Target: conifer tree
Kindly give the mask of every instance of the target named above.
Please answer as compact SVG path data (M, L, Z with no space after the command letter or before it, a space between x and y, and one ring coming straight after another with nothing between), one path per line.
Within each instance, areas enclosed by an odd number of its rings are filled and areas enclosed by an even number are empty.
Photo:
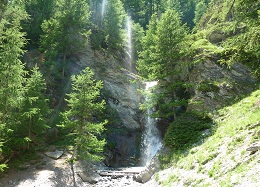
M26 10L30 17L30 19L26 20L23 24L23 30L27 33L26 37L29 41L29 47L39 47L40 39L40 35L44 34L43 33L41 26L44 20L49 20L52 14L54 9L55 1L51 0L28 0L26 1L25 2L25 6Z
M176 106L182 105L182 101L180 102L176 92L177 88L182 87L184 83L180 82L179 75L181 73L182 65L181 61L183 46L182 46L186 33L185 26L181 25L181 21L178 13L174 10L167 10L162 16L160 20L157 19L156 16L152 16L146 35L143 39L143 51L139 55L140 59L138 61L138 70L140 74L144 77L149 80L159 80L160 84L163 88L161 92L157 94L156 102L158 103L158 117L167 117L174 116L176 119ZM167 100L167 103L164 101Z
M108 0L107 9L105 16L104 23L104 28L106 37L106 41L109 49L118 49L123 43L123 21L126 15L124 10L122 2L119 0Z
M151 80L155 80L154 73L156 69L155 64L157 60L156 49L156 44L158 40L158 36L156 34L157 28L157 24L158 20L156 15L154 14L151 18L150 22L146 31L146 35L143 38L141 42L142 47L142 51L139 52L139 58L137 62L137 69L139 74L146 79Z
M178 13L174 10L168 10L163 14L161 19L159 23L158 22L157 33L158 39L156 47L158 62L157 60L156 68L157 72L154 74L158 75L155 77L160 80L167 80L164 84L164 88L165 92L161 94L161 98L170 98L171 100L169 103L168 101L164 107L162 104L162 108L172 108L172 112L165 115L168 116L173 115L176 119L176 107L182 104L177 96L177 89L183 86L183 82L181 82L179 76L184 65L181 60L183 48L186 48L182 45L186 34L185 26L181 25L181 21Z
M44 132L44 130L48 128L47 123L46 125L47 117L47 116L50 111L50 110L48 106L48 100L44 94L44 92L46 88L46 84L43 78L43 76L39 70L39 69L36 65L31 71L30 76L31 77L27 78L25 83L24 90L24 98L22 103L22 107L20 112L21 114L20 119L21 123L18 128L19 136L18 138L26 138L28 142L28 150L29 148L29 143L35 141L33 138L32 133L35 136L33 137L38 136Z
M105 104L104 100L100 100L100 91L103 85L101 81L95 81L93 78L94 74L92 70L88 67L82 71L82 73L76 76L72 76L72 93L68 94L68 98L67 100L69 109L63 113L64 119L64 126L68 128L72 129L76 136L75 141L75 151L77 151L79 157L88 160L98 160L102 159L101 153L105 144L105 140L98 139L101 134L104 130L104 124L107 122L100 122L98 118L99 114L104 108Z
M3 155L10 149L10 142L14 139L12 135L14 131L17 127L19 125L17 119L18 113L20 106L22 98L23 100L22 89L22 85L24 81L23 77L25 72L24 67L20 59L21 56L24 52L23 48L26 42L23 31L21 33L21 20L27 19L27 15L22 6L17 5L13 2L5 1L0 7L0 146L2 146L3 151ZM0 164L4 156L2 156L0 151Z
M60 0L56 2L56 9L54 10L54 14L49 20L45 20L42 27L44 33L41 37L41 48L45 53L48 61L52 62L57 60L58 55L62 56L61 64L62 74L63 78L65 73L66 60L69 55L75 55L81 51L84 47L87 42L89 32L87 29L89 23L89 19L90 13L88 4L83 0Z

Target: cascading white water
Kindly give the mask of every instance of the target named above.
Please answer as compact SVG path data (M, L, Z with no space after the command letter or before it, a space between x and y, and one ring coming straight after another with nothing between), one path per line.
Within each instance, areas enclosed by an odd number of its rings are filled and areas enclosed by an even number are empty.
M107 4L107 0L102 0L101 11L101 16L103 19L104 16Z
M126 18L125 28L126 26L126 52L127 60L126 69L130 71L130 72L134 72L135 70L134 66L133 65L133 53L132 36L132 25L131 18L132 17L128 16Z
M132 63L132 31L131 24L131 20L130 16L127 16L126 21L127 37L127 48L129 55L129 63Z
M156 126L156 122L154 118L151 117L153 111L150 107L148 110L147 108L147 115L144 133L143 136L143 147L141 159L142 159L142 163L143 165L147 165L156 154L158 150L162 147L162 140L159 132ZM146 82L146 88L147 94L145 98L145 102L149 102L151 92L148 90L152 87L156 85L157 85L157 81L152 81L154 82Z

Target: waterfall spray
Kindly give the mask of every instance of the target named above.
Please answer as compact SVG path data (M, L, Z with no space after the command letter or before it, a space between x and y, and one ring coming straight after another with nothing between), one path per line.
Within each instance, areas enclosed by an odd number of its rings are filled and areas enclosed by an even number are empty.
M131 28L132 30L131 24L131 20L130 16L127 16L126 22L127 36L127 48L129 55L130 60L129 60L130 62L129 63L133 62L132 61L132 32Z
M142 163L143 165L147 165L156 154L158 150L162 147L162 142L159 131L158 130L156 126L156 122L154 118L151 117L153 110L150 108L148 108L147 111L147 116L144 133L143 136L143 140ZM147 82L146 85L146 90L148 93L145 99L146 102L149 102L150 98L151 99L149 95L149 89L156 85L157 85L157 81L152 81L154 82Z
M105 13L105 11L107 4L107 0L102 0L101 14L102 19L103 18Z

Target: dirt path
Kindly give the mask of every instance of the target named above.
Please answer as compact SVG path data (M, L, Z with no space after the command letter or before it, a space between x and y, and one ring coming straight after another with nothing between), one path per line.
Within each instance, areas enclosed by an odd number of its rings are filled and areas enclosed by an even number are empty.
M42 159L29 163L24 165L24 169L19 171L14 169L2 175L0 179L0 187L86 187L84 186L91 187L133 187L146 186L133 180L133 176L129 175L123 176L101 176L97 174L93 177L91 177L87 174L82 172L86 170L86 166L84 166L79 163L75 163L72 171L71 165L66 160L71 157L69 153L64 153L60 158L56 160L49 157L43 154L40 155ZM89 180L92 184L88 182L83 182L82 176L84 180Z

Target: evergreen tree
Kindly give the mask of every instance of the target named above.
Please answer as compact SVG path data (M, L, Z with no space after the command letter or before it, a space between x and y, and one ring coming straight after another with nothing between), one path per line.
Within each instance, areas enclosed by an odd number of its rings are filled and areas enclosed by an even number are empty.
M81 51L84 47L87 42L89 32L87 28L89 24L89 19L90 13L88 4L83 0L60 0L56 2L56 9L54 10L54 14L49 20L45 20L42 27L44 33L41 37L41 48L45 53L48 61L53 61L57 60L58 55L62 56L61 64L62 72L62 76L64 77L67 56L71 55L75 55Z
M179 76L183 67L183 63L181 62L183 47L182 45L185 37L186 37L186 30L185 26L182 26L180 18L178 14L175 10L168 10L162 15L161 20L157 21L156 17L153 15L146 34L146 35L143 39L143 50L140 54L138 62L138 69L140 74L146 78L150 80L159 80L161 86L163 91L157 94L158 112L157 116L162 117L167 117L174 116L176 119L176 107L183 105L183 101L177 95L177 90L181 88L185 84L179 80Z
M67 99L69 110L63 113L64 119L64 126L68 128L73 129L76 136L75 143L75 149L80 157L87 160L98 160L102 159L101 153L105 144L105 140L99 140L98 137L104 130L104 126L105 122L99 122L98 115L105 107L105 102L99 99L100 95L100 91L102 88L102 81L95 81L93 78L94 74L92 70L87 67L81 74L76 76L72 76L72 93L68 94L69 99Z
M49 128L46 124L47 118L47 116L50 111L49 107L48 106L48 101L45 97L44 92L46 88L46 84L41 73L40 73L39 69L36 65L31 71L31 74L29 78L27 78L25 83L24 90L24 98L22 104L22 108L20 112L21 114L20 119L21 123L18 128L17 133L20 136L16 138L26 138L28 141L28 150L29 148L29 143L35 141L33 138L43 133L45 129Z
M23 48L26 42L23 31L21 33L21 20L26 19L27 15L22 7L12 2L6 1L5 3L1 4L0 9L0 146L3 146L3 156L9 151L11 146L10 143L13 139L13 132L17 127L19 125L17 119L18 113L20 106L22 98L23 100L22 89L22 85L24 81L23 77L25 72L24 67L20 59L21 56L24 52ZM0 163L4 157L0 154Z
M176 107L181 106L182 102L178 101L181 99L177 95L177 90L184 84L180 80L179 76L184 65L181 61L183 53L182 54L183 48L183 41L186 35L186 31L185 27L181 25L181 21L178 13L174 10L168 10L163 14L161 19L158 24L157 33L158 39L156 48L157 54L157 58L158 60L156 66L156 79L163 80L167 81L163 84L165 92L161 94L160 99L170 98L171 101L165 105L161 105L162 109L169 108L169 114L163 112L167 117L173 115L176 119Z
M231 37L224 42L224 46L226 50L225 53L230 54L229 59L226 63L231 66L234 62L239 61L247 65L253 70L253 74L259 78L260 78L260 65L259 61L260 55L260 10L259 12L260 2L257 0L241 0L235 1L233 0L230 9L229 14L233 11L238 15L234 18L237 24L237 27L234 33L238 33L233 37Z
M195 12L194 22L195 24L198 23L203 14L206 12L207 8L207 5L203 2L205 1L203 1L199 2L197 5L196 3Z
M148 26L148 31L147 29L146 34L143 38L141 42L142 47L142 51L139 52L139 58L137 62L137 68L139 75L140 75L146 79L153 80L155 79L155 77L154 73L156 69L155 63L157 62L156 47L158 39L158 37L156 33L157 31L157 24L158 20L156 15L154 14L151 18L150 22Z
M195 15L195 4L194 0L168 0L168 4L169 8L176 10L179 14L181 16L182 24L184 24L186 23L189 28L192 29L194 26L194 22L193 22Z
M122 46L123 42L123 21L126 15L124 10L122 2L119 0L108 0L107 9L104 20L104 27L106 38L106 40L109 50L118 49Z
M140 24L138 23L132 23L132 30L133 46L133 58L135 62L138 58L138 52L142 50L142 46L141 42L143 37L144 37L144 31Z
M53 12L54 6L55 4L53 0L27 0L29 1L25 1L25 6L26 10L30 17L30 19L26 20L23 24L23 29L27 34L26 38L29 40L29 47L38 47L39 45L40 39L40 35L44 34L43 33L41 26L44 20L49 20Z

